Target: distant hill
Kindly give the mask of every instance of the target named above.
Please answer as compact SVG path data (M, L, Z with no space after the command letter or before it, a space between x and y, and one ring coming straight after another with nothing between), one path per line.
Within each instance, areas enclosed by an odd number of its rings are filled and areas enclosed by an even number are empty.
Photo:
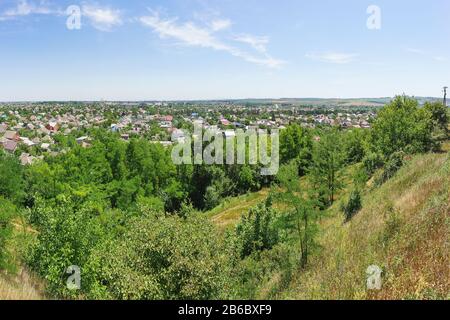
M293 98L271 99L252 99L234 100L234 102L245 104L281 104L279 105L287 104L301 106L330 106L353 107L366 106L381 107L390 102L394 98L388 97L382 97L380 98L357 98L347 99L331 98L327 99L317 98ZM421 105L427 102L441 101L441 98L431 97L415 97Z
M336 98L283 98L275 99L271 98L261 99L254 99L250 98L246 99L231 99L209 100L185 100L163 101L148 100L142 101L63 101L59 102L53 101L47 101L35 102L38 103L58 104L71 103L94 104L99 103L113 105L130 106L136 106L142 104L166 103L179 104L194 104L203 105L226 104L255 105L282 105L320 107L320 106L343 107L359 107L363 106L370 107L381 107L390 102L394 98L388 97L382 97L378 98L350 98L346 99ZM427 102L442 101L442 98L432 97L414 97L421 104ZM35 103L33 102L0 102L0 106L3 104L12 104Z

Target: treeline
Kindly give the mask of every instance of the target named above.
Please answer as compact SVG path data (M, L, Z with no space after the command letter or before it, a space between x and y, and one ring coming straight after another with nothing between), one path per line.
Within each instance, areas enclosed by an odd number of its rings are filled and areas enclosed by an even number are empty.
M294 269L308 265L308 257L315 251L318 222L343 186L342 169L351 164L359 164L354 181L354 192L343 208L348 220L360 209L360 189L372 176L380 184L391 177L402 164L404 154L426 152L437 149L440 139L447 137L448 115L446 108L438 104L428 104L422 109L414 99L399 97L380 111L370 130L342 130L338 128L311 130L293 124L281 132L280 143L281 168L277 177L260 176L260 165L173 165L170 150L142 139L124 142L115 134L100 129L88 132L93 140L91 148L81 148L70 138L60 138L59 143L70 147L67 152L25 168L19 165L17 159L2 153L0 159L0 268L5 268L8 260L7 242L12 230L11 221L19 214L37 231L26 251L24 261L45 280L51 297L109 299L188 299L255 298L256 289L273 273L281 274L280 285L286 284ZM271 187L272 192L266 201L246 214L236 228L225 233L218 232L202 212L218 205L224 198L259 190L264 187ZM65 272L72 264L82 269L82 291L70 291L65 284L68 276ZM301 176L307 177L307 183L298 183ZM273 206L276 202L285 204L280 208Z

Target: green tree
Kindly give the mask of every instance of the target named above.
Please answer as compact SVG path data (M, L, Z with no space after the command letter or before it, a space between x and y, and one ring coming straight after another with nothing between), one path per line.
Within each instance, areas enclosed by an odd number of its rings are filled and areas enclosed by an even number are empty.
M310 170L310 175L314 188L321 196L326 198L326 203L323 205L329 205L333 204L336 192L342 187L342 183L339 171L343 167L345 159L345 154L343 150L342 138L340 132L334 129L332 131L326 132L314 146L312 164Z
M441 103L442 102L437 102L431 103L428 102L424 104L424 109L430 113L433 124L433 125L436 130L440 130L447 134L448 132L448 128L450 116L449 115L448 108Z
M287 164L292 160L296 160L298 164L298 170L300 175L305 174L308 167L311 159L312 145L312 138L310 132L306 129L296 124L288 126L285 130L281 130L280 139L280 159L282 164Z
M12 234L12 227L11 222L12 218L16 215L16 209L14 205L9 201L5 199L0 196L0 271L5 269L9 271L13 269L13 267L10 261L10 253L9 253L6 245Z
M236 228L236 237L239 244L240 254L241 258L245 258L255 252L266 250L270 250L278 241L279 237L278 233L276 212L269 206L263 203L251 209L246 215L245 213Z
M433 127L430 115L424 108L420 108L417 100L403 96L397 96L391 103L387 105L379 112L377 117L373 124L369 146L371 151L380 153L386 157L395 152L402 151L409 153L425 152L431 149L433 145L432 134Z
M353 129L344 133L343 138L343 145L347 163L351 164L361 162L365 155L366 131L361 129Z
M275 199L280 201L287 206L286 213L286 218L291 226L296 232L300 246L300 267L305 268L308 263L308 258L312 250L315 246L315 239L318 229L317 222L320 216L320 211L317 209L316 202L304 194L297 173L297 166L295 161L281 167L277 177L279 184L276 189L272 190Z
M23 171L22 167L19 162L14 156L3 153L0 149L0 195L15 202L19 202L23 199L24 195L24 188Z

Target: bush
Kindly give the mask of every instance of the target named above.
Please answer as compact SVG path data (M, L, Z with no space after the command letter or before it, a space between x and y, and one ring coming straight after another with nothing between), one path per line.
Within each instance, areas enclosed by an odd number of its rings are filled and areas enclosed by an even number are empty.
M17 159L11 155L5 154L0 149L0 195L12 201L16 204L20 203L23 199L24 193L23 170L22 167Z
M297 270L298 258L296 252L293 248L295 244L288 242L283 243L279 243L270 250L263 251L258 256L252 255L238 262L235 268L236 275L240 281L237 284L237 295L238 299L252 300L259 299L277 299L279 293L283 292L290 284L293 276Z
M265 204L261 204L256 207L250 209L249 213L243 216L241 221L236 228L236 236L238 244L240 256L244 258L255 252L258 252L271 249L278 241L278 231L275 225L276 219L276 215L274 210Z
M375 172L378 169L382 167L384 163L383 156L378 153L375 153L371 152L364 157L363 162L363 163L367 176L372 176Z
M350 195L350 196L346 204L343 204L342 208L341 209L345 215L346 221L346 222L350 221L353 217L362 207L361 199L361 195L359 190L354 190Z
M346 162L350 164L357 163L361 161L364 157L365 153L364 144L366 137L366 131L355 129L349 131L344 134L344 147L346 158Z
M375 184L378 186L383 184L394 176L397 172L403 165L404 153L402 152L396 152L390 156L384 168L381 172L379 176L377 176L375 180Z
M13 204L6 200L0 197L0 270L5 270L12 271L13 268L10 262L10 255L6 247L7 242L11 236L12 232L11 220L15 214L16 210Z
M189 300L225 299L230 297L234 288L230 270L231 260L230 255L222 241L218 237L213 226L207 219L196 214L192 214L186 218L175 216L168 217L152 215L141 217L137 217L128 223L130 227L120 239L112 241L107 251L100 248L94 256L98 257L98 261L92 269L96 270L96 265L100 266L101 272L97 271L98 275L96 289L96 293L104 294L100 298L143 300L157 300L161 299L176 300L180 299Z
M36 206L32 209L31 217L40 217L36 220L39 231L36 242L30 249L27 259L28 265L47 281L47 291L53 296L59 298L77 298L80 292L67 289L66 282L69 276L65 273L69 266L77 266L81 268L82 274L82 292L89 292L91 284L91 276L83 271L91 258L91 254L96 245L102 241L106 235L98 218L98 213L95 208L84 204L80 206L69 197L61 195L56 203L52 204L46 203L40 199L36 199Z

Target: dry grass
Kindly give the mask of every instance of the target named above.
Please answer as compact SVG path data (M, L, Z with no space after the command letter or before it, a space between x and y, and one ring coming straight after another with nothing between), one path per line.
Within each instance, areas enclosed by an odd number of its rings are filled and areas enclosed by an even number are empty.
M345 225L337 203L329 211L329 218L322 222L322 233L320 237L321 252L313 257L308 270L298 272L289 289L277 297L288 299L448 299L450 290L449 256L450 212L450 175L448 154L432 154L415 157L392 179L378 189L373 189L365 195L361 212ZM366 271L369 265L378 265L383 269L384 283L381 291L366 291Z
M27 270L22 270L19 275L15 276L0 274L0 300L42 300L44 297L42 293L42 285L39 280L29 274Z
M28 225L23 219L18 218L13 221L14 232L12 239L7 243L7 247L11 255L14 266L18 269L17 272L13 273L0 272L0 300L39 300L44 299L44 285L42 280L32 274L26 269L20 266L22 261L23 251L29 241L38 233Z

